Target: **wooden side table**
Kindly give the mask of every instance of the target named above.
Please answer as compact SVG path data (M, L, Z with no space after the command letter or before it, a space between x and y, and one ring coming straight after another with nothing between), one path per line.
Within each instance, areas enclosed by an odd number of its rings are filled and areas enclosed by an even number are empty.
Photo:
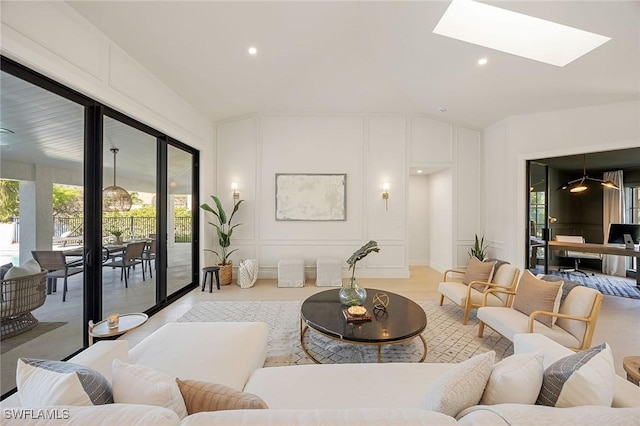
M144 324L149 317L143 313L129 313L125 314L120 314L117 328L109 328L108 325L107 319L98 322L94 324L93 321L89 321L89 345L94 344L94 338L103 338L121 335Z
M640 378L640 356L628 356L623 359L623 367L627 374L627 380L639 386Z

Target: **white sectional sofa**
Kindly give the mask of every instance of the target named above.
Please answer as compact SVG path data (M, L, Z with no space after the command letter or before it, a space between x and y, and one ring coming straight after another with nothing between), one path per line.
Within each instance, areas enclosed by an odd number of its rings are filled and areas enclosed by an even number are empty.
M21 405L18 393L3 402L3 424L79 424L102 425L123 424L186 425L390 425L503 425L602 424L604 418L609 425L640 424L640 389L616 375L612 407L595 407L553 408L535 405L516 404L478 405L463 411L455 418L445 414L420 408L420 402L430 385L457 366L453 364L408 363L309 365L263 368L267 344L267 325L263 323L169 323L129 350L126 340L100 341L69 361L75 363L90 366L112 381L111 367L114 359L150 368L178 378L219 383L260 396L270 409L250 410L235 410L195 413L180 419L177 413L167 408L121 403L98 406L26 407L21 409L65 409L66 419L18 419L10 412ZM572 352L541 335L532 334L515 336L515 353L543 351L545 365Z

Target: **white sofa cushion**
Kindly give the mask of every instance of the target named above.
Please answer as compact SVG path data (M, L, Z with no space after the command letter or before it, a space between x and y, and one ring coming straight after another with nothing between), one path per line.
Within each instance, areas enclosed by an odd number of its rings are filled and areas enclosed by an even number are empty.
M563 408L586 405L592 405L611 406L614 392L614 380L615 372L611 350L608 344L604 343L593 348L576 353L560 359L549 366L544 373L542 388L536 404Z
M29 407L36 407L52 405L76 405L80 406L108 404L114 402L110 383L97 371L89 367L69 362L20 358L17 363L16 378L17 387L20 391L21 405Z
M123 403L149 405L167 408L173 410L181 420L188 415L185 404L177 384L175 378L142 366L124 363L118 360L114 360L113 367L113 398L115 403Z
M118 359L123 362L128 362L129 343L125 340L104 340L96 343L89 347L72 358L68 361L78 364L88 366L100 372L111 384L112 380L112 367L114 359Z
M109 404L97 406L48 406L29 409L7 409L3 411L2 426L29 426L33 425L42 426L84 426L88 425L97 426L131 425L142 426L148 425L159 426L177 426L180 421L176 413L169 409L145 405L123 404Z
M392 407L399 408L416 408L426 390L437 378L456 365L447 363L392 363L370 364L317 364L261 368L253 373L243 390L261 397L271 409L331 409ZM364 392L355 392L353 387L347 384L354 382Z
M622 426L637 425L640 417L640 409L634 408L619 408L588 406L566 408L560 409L546 406L515 404L501 404L489 406L475 406L463 411L457 418L459 426L509 426L513 425L524 426L548 426L569 425L592 426Z
M198 380L224 384L238 390L242 390L251 373L257 368L262 367L266 358L268 327L266 323L256 322L172 322L164 325L131 349L129 353L129 361L181 379ZM176 357L183 357L186 353L189 357L187 361L178 361Z
M9 269L5 274L4 279L10 279L22 277L38 273L42 270L39 264L33 259L28 260L19 266L14 266Z
M515 354L508 357L495 364L479 404L490 405L505 403L511 403L534 404L538 397L542 383L544 369L543 368L543 353L540 351L533 353L525 353Z
M479 402L491 373L495 357L495 352L491 351L473 357L457 365L438 378L428 389L426 394L420 403L419 407L453 416L457 415L461 411L466 408L475 405Z
M414 408L370 408L366 409L333 409L311 410L284 409L280 410L252 410L222 411L193 414L182 421L181 426L210 426L216 424L228 426L278 426L287 425L350 426L382 426L395 425L428 426L438 425L439 426L456 425L456 421L451 417L440 413Z

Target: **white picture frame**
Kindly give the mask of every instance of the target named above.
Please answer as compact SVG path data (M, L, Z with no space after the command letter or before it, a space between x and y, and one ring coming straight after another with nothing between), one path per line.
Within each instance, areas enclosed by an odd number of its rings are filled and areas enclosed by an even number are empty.
M307 174L277 173L275 177L275 217L276 221L346 221L347 217L346 180L347 174Z

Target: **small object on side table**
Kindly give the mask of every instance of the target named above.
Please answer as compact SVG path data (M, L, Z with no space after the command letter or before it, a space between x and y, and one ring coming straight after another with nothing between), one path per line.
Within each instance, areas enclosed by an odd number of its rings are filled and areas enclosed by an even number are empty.
M640 385L640 356L628 356L623 359L623 367L627 374L627 380L637 385Z
M94 324L93 321L89 321L89 328L88 332L89 338L89 345L94 344L94 338L104 338L122 335L123 334L142 325L147 321L148 317L145 313L128 313L126 314L115 314L118 318L118 323L116 327L110 327L109 320L110 318L100 321Z
M108 327L109 329L113 329L118 328L119 322L119 314L110 314L107 319Z

